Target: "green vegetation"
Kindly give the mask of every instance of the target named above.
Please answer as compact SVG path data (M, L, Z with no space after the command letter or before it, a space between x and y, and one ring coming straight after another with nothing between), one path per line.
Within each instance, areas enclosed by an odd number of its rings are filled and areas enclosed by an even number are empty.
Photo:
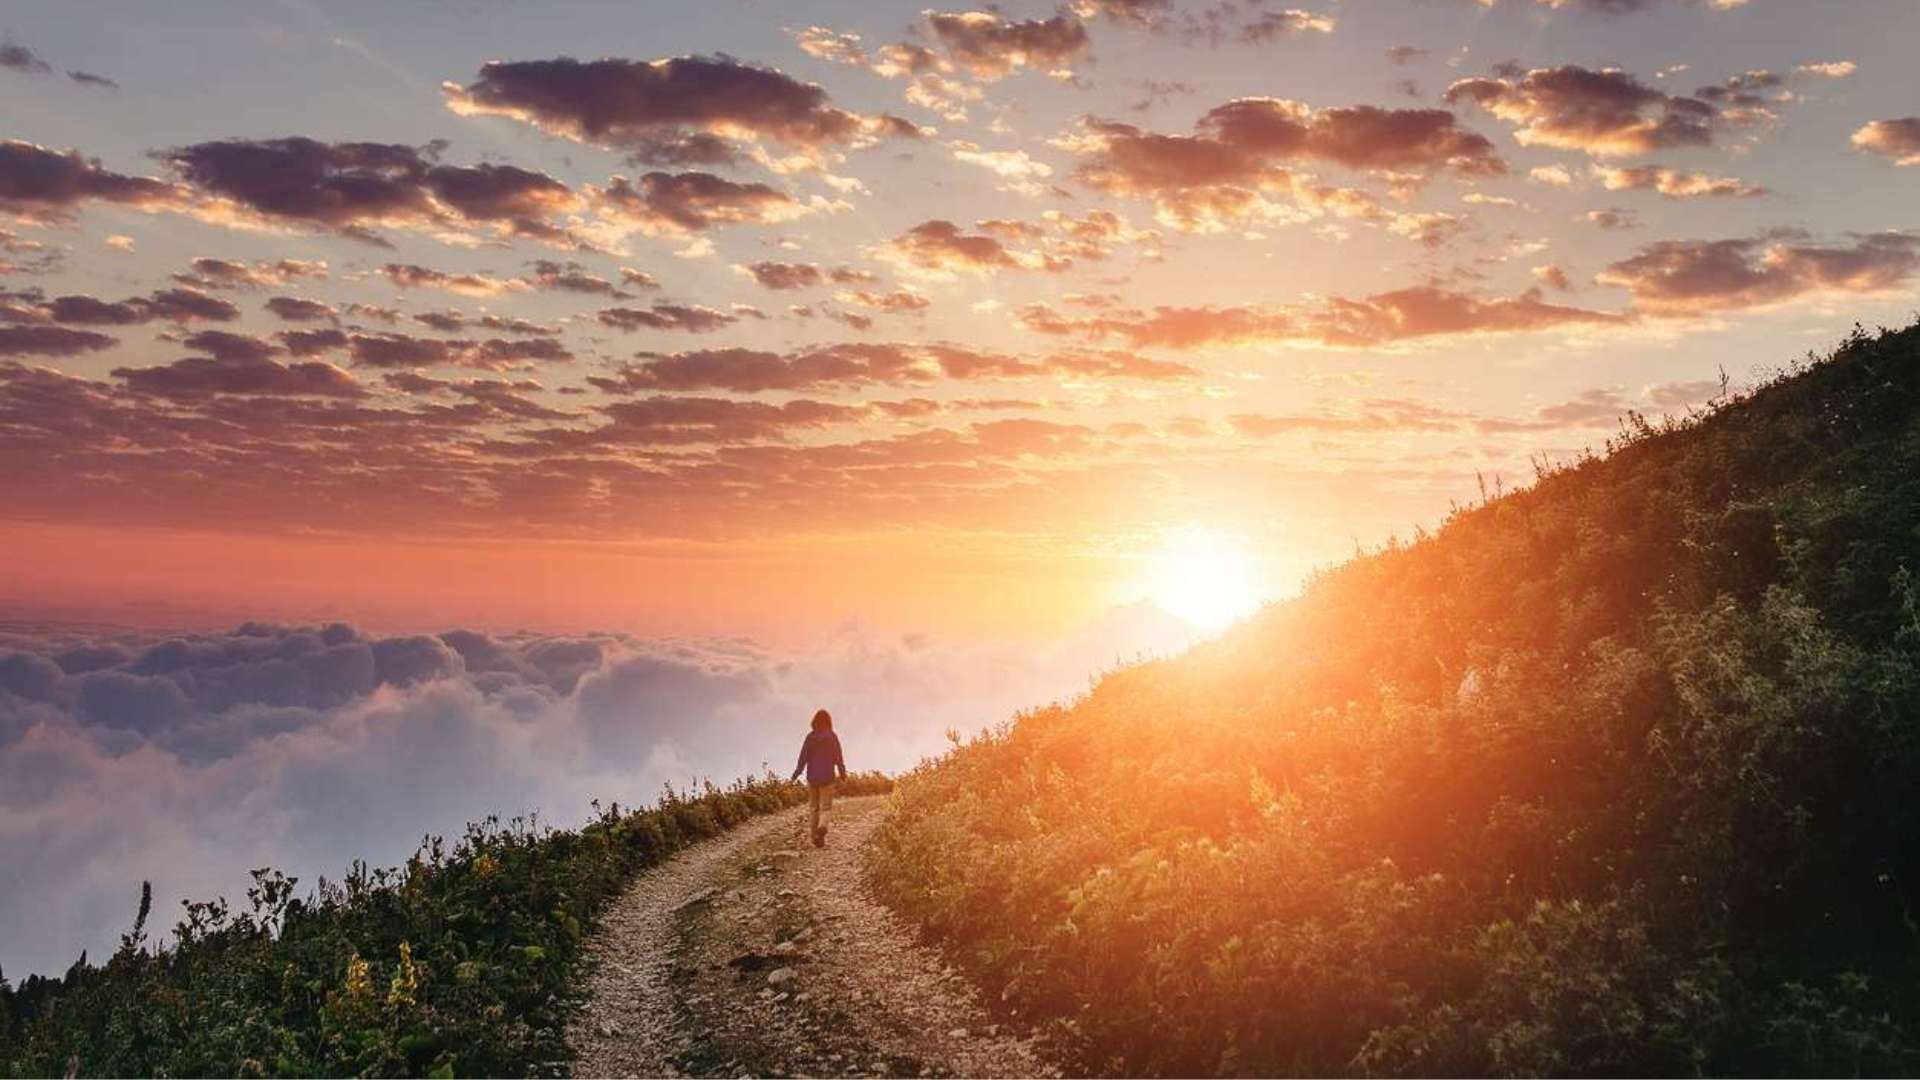
M235 914L224 900L189 903L169 945L151 948L143 935L150 899L144 891L136 927L101 967L79 962L61 979L30 978L15 990L0 982L0 1075L60 1075L72 1066L87 1075L542 1075L565 1071L570 1055L563 1041L584 934L598 912L634 874L689 844L754 816L804 802L805 788L768 777L687 795L670 792L653 808L627 814L614 805L579 831L542 829L524 821L473 824L451 850L432 837L403 868L371 871L357 864L340 885L325 883L303 900L295 895L295 880L270 870L256 871L248 910ZM842 782L844 794L875 794L891 788L885 776L863 773Z
M1190 655L1113 672L1077 703L1028 713L903 778L870 868L891 902L929 928L994 995L1027 1017L1054 1020L1093 1071L1139 1074L1914 1074L1920 1065L1920 417L1920 328L1865 335L1703 415L1655 426L1633 416L1606 453L1543 472L1532 487L1455 512L1441 531L1356 559Z

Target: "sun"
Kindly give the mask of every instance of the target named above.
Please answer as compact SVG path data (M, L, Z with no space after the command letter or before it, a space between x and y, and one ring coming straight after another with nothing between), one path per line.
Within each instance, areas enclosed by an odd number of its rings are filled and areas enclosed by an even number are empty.
M1257 609L1262 602L1259 567L1244 538L1199 524L1168 531L1159 550L1151 558L1147 587L1148 597L1155 605L1209 633L1220 631Z

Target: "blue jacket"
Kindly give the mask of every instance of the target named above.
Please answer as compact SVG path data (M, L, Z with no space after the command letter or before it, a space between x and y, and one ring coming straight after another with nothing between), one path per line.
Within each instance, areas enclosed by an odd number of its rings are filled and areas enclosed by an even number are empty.
M846 770L841 746L837 736L830 730L817 730L809 733L803 742L794 773L796 779L804 769L809 786L820 786L831 783L835 779L836 771L843 776Z

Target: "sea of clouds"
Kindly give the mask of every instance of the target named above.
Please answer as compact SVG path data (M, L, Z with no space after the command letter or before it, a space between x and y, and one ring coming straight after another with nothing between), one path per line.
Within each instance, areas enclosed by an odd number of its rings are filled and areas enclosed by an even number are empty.
M378 636L345 624L300 627L250 623L225 632L157 633L94 627L0 626L0 969L10 978L61 971L86 948L98 960L130 925L143 879L155 884L155 925L170 927L182 898L244 897L248 869L272 865L301 877L303 891L321 874L337 879L352 859L396 864L428 833L457 836L467 821L534 812L556 826L580 823L594 798L634 805L703 777L723 782L768 768L787 774L815 707L833 709L851 768L900 770L941 749L948 728L969 733L1085 689L1092 673L1135 658L1178 650L1190 637L1185 625L1145 607L1119 609L1073 638L1045 648L948 644L916 636L880 636L849 627L815 649L781 653L746 640L650 641L619 634L493 634L463 629L428 635Z

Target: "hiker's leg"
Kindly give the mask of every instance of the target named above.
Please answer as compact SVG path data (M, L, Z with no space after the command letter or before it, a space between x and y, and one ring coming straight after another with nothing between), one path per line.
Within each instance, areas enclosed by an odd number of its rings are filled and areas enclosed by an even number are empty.
M820 793L820 809L818 826L824 831L830 823L830 819L835 789L835 783L831 781L817 789Z
M820 786L810 786L810 827L809 836L818 837L822 824L822 799L824 788Z

